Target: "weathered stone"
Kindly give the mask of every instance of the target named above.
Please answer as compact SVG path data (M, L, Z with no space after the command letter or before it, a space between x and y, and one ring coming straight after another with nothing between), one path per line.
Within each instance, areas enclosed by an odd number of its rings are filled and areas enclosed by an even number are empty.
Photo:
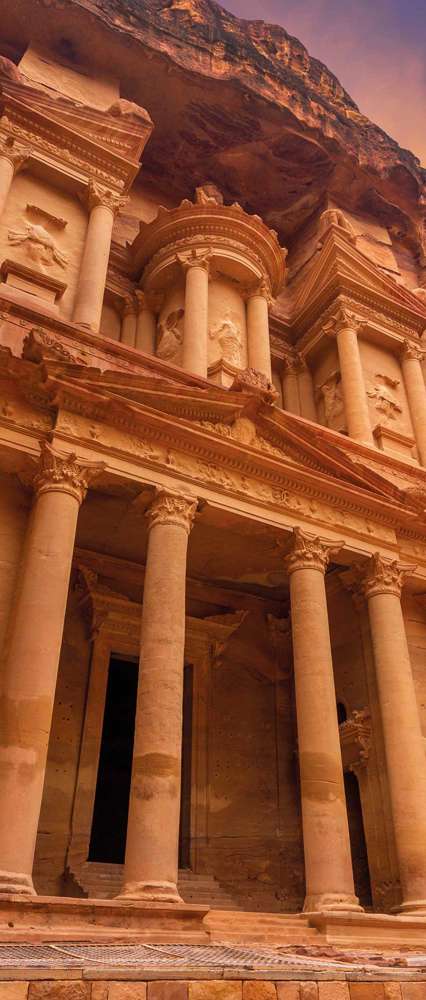
M28 982L12 982L4 982L0 983L0 1000L26 1000L28 991Z
M279 982L276 984L277 988L277 996L278 1000L300 1000L300 991L298 982Z
M330 981L330 982L319 981L318 986L319 1000L349 1000L349 986L347 983L338 981L334 982Z
M89 1000L90 996L90 984L86 982L76 981L64 981L56 980L54 981L40 981L30 982L28 993L28 1000Z
M189 983L189 1000L242 1000L242 982L210 980L212 981L195 981Z
M403 1000L425 1000L426 996L426 982L421 982L417 983L413 982L411 983L403 983L401 984Z
M109 987L108 1000L146 1000L147 990L146 983L140 982L123 982L111 981Z
M109 984L106 982L93 982L92 985L90 1000L108 1000Z
M183 982L173 981L158 981L148 983L147 996L149 1000L187 1000L188 994L188 984Z
M350 994L351 1000L384 1000L384 988L383 983L376 982L374 983L350 983Z
M251 980L243 983L243 1000L276 1000L277 995L275 983L266 981L259 981Z
M395 983L390 982L386 983L385 981L384 986L384 992L385 1000L401 1000L402 996L401 988L401 984L394 982Z
M300 981L300 1000L318 1000L318 984L315 982L306 982Z

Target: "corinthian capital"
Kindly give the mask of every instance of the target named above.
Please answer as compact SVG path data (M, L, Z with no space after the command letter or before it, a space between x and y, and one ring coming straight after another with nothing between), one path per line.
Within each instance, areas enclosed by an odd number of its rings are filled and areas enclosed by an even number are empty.
M30 150L26 147L21 147L17 146L12 138L2 136L0 139L0 158L7 159L12 164L14 172L17 173L25 164L30 154Z
M337 336L343 330L349 328L357 333L361 324L358 317L348 306L346 302L339 301L333 315L327 323L323 327L323 332L330 336Z
M86 192L87 200L87 204L90 211L98 205L108 208L114 215L118 213L129 200L127 197L120 196L118 193L103 187L93 180L90 180Z
M158 488L153 500L146 513L149 523L149 530L158 524L170 524L182 527L189 534L193 525L198 504L198 499L171 492L164 488Z
M176 253L176 261L181 265L185 273L192 268L198 268L209 272L210 264L212 253L211 249L193 249L188 253Z
M415 360L420 362L426 358L426 352L418 345L411 342L407 340L404 340L401 350L401 356L402 360Z
M392 594L400 597L403 586L408 575L414 571L416 566L398 563L397 560L386 560L376 551L370 558L367 564L356 568L363 592L367 599L380 594Z
M296 570L303 569L314 569L325 573L326 569L331 558L339 553L344 546L344 542L329 543L326 540L306 534L303 530L297 527L293 529L293 534L291 548L286 556L285 561L286 568L289 575Z
M41 450L38 468L33 479L33 487L37 496L49 491L64 492L73 496L81 504L85 497L91 481L102 472L105 467L103 463L83 463L77 460L75 453L71 453L65 456L58 455L47 442L43 441L40 446Z

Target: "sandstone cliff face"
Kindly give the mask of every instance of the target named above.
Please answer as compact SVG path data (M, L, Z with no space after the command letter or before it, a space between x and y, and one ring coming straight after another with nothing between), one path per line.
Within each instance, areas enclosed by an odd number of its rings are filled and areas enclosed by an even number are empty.
M422 219L426 197L426 173L415 156L405 150L363 115L332 73L281 27L239 20L211 0L66 0L17 0L11 15L15 33L28 34L30 21L42 39L39 8L49 8L54 26L78 49L85 49L92 62L119 73L122 95L147 107L157 127L144 156L144 176L163 184L173 199L191 195L195 185L210 177L223 189L226 200L238 199L249 211L256 211L286 239L329 197L352 211L371 213L414 251L426 253Z

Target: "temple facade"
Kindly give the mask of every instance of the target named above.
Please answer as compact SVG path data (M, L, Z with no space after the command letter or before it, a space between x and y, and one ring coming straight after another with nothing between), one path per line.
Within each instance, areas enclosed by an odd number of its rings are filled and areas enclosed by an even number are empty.
M380 210L354 210L325 187L309 215L293 208L291 233L258 209L253 191L268 186L268 171L258 174L254 189L227 197L229 178L238 176L231 155L215 173L188 170L187 191L176 194L174 150L170 149L169 172L155 168L156 107L170 95L145 97L119 31L107 73L97 45L91 62L76 4L73 39L55 6L44 42L39 28L19 46L7 31L1 51L0 179L0 644L1 650L0 791L0 926L42 900L131 902L219 911L342 916L361 922L375 914L404 915L421 928L426 909L426 504L425 269L414 240L403 244ZM168 115L159 124L165 149Z

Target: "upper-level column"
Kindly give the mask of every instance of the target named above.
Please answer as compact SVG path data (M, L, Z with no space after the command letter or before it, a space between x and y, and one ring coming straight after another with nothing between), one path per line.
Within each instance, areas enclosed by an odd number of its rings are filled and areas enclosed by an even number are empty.
M425 352L408 341L405 341L401 357L401 362L404 380L419 457L420 463L426 467L426 388L422 368L422 361L426 356Z
M303 831L306 880L305 910L359 910L359 905L354 886L337 714L324 575L330 558L342 545L331 545L318 538L307 536L297 527L294 531L291 551L285 560L290 579L291 617L292 626Z
M0 716L0 892L33 893L32 868L42 796L58 666L78 513L92 475L100 472L102 465L82 465L73 454L63 457L56 454L48 444L42 443L39 468L34 479L35 499L28 526L14 607L5 649Z
M185 302L183 344L183 355L182 368L191 373L207 379L208 363L207 356L209 267L211 255L211 250L193 250L189 256L178 255L178 259L184 270L186 276L185 283Z
M0 218L3 212L13 179L15 175L22 167L28 158L29 152L26 148L17 148L12 140L8 141L3 141L0 146Z
M136 340L137 318L137 303L135 298L131 293L124 298L121 313L121 342L134 348Z
M282 378L283 405L286 410L296 415L300 415L300 408L299 385L298 377L299 369L299 361L297 356L289 355L284 358Z
M325 328L326 332L335 334L337 342L344 406L348 433L351 438L363 444L374 445L373 437L358 342L358 333L359 325L355 316L343 306L339 306L337 315Z
M300 412L301 416L314 422L317 422L317 416L312 375L311 371L306 360L300 356L298 377L300 408Z
M177 888L182 738L183 668L184 663L186 567L188 539L197 508L198 500L159 489L147 513L149 531L143 601L141 644L132 773L123 889L121 894L131 898L180 902Z
M371 557L365 572L361 568L363 590L367 601L383 729L389 786L402 893L402 912L426 912L426 758L400 598L402 586L407 575L413 568L403 566L396 561L388 562L377 553Z
M157 323L155 306L155 298L154 294L148 295L137 288L135 296L137 307L136 340L135 345L137 349L150 354L155 354L156 334L156 327Z
M73 319L75 323L87 327L95 332L99 332L106 280L114 219L115 215L127 200L111 190L105 189L91 181L88 187L88 196L89 218L81 264L79 279L74 308Z
M250 291L247 296L247 334L248 366L260 372L272 383L271 357L269 331L269 308L272 301L271 292L268 282L264 278L256 288Z

